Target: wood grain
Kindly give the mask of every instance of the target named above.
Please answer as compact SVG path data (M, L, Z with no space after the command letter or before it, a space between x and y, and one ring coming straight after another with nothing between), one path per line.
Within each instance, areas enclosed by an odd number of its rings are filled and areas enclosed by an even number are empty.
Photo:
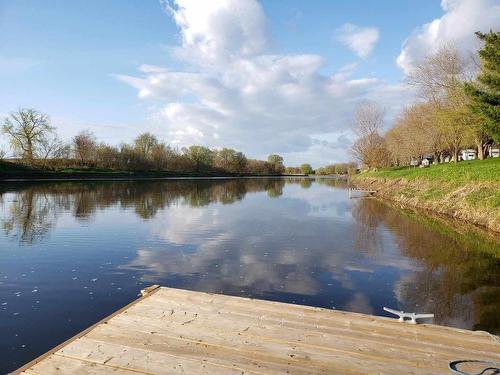
M166 288L159 288L59 346L39 359L15 372L23 375L82 374L249 374L447 374L449 361L460 359L474 359L500 361L500 346L488 334L426 324L416 326L398 322L394 319L267 301Z

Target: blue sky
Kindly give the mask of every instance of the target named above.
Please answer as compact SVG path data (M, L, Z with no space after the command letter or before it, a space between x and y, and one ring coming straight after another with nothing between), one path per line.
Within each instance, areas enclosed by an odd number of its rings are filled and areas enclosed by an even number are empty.
M289 164L310 161L317 165L347 159L350 134L348 123L356 104L365 100L375 100L386 109L388 123L401 108L414 98L412 91L402 83L406 72L423 54L450 40L465 51L475 48L472 30L500 26L500 0L352 1L245 0L177 1L160 2L156 0L14 1L0 0L0 113L2 117L19 107L34 107L50 115L62 138L68 139L82 129L91 129L101 140L114 144L131 140L142 131L152 131L171 144L179 146L196 143L217 147L227 146L242 149L249 157L263 157L272 152L282 153Z

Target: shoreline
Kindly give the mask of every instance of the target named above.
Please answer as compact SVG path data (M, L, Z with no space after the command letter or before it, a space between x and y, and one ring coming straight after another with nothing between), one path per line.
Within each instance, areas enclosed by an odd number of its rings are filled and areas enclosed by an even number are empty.
M305 175L221 175L199 174L192 175L179 173L180 174L160 173L156 174L142 173L133 174L117 173L116 174L108 173L98 174L100 173L55 173L53 174L40 174L32 175L14 174L0 175L0 183L7 182L20 182L43 181L105 181L150 180L162 180L185 179L228 179L251 178L270 178L293 177L312 177Z
M452 216L434 211L425 208L405 205L395 201L374 195L370 197L388 206L399 210L404 215L415 221L432 228L436 231L436 226L431 225L436 222L440 229L444 229L445 232L449 230L469 238L478 236L485 241L489 241L492 246L490 249L493 254L500 257L500 233L480 225L464 221Z
M318 175L292 174L270 175L247 175L195 174L171 173L167 172L149 173L132 173L128 174L123 172L109 173L83 172L75 173L53 172L54 173L26 174L4 174L0 173L0 183L9 182L32 182L36 181L40 182L47 181L115 181L140 180L173 180L196 179L232 179L255 178L319 178L342 179L347 179L347 175Z
M472 201L467 197L471 192L480 195L482 191L498 190L498 186L494 183L480 182L470 182L457 186L440 181L418 180L407 180L403 178L392 178L355 176L350 182L357 188L375 190L374 197L389 201L400 205L404 208L417 209L450 218L460 223L469 224L498 235L500 231L500 208L492 206L488 206L482 201Z

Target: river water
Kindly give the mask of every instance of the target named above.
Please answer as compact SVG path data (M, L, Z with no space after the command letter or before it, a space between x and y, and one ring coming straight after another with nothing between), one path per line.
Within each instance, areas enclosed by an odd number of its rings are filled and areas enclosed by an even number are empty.
M500 333L500 249L497 240L463 226L457 229L440 219L426 217L420 213L396 208L372 198L349 199L346 181L326 178L254 178L248 179L171 180L166 181L5 183L0 186L0 374L13 370L136 298L139 290L151 284L294 303L384 316L383 306L414 312L433 312L436 324Z

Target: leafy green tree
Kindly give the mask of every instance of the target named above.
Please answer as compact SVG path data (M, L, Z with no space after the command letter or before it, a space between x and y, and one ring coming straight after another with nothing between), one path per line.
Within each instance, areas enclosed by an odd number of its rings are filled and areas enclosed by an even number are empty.
M285 167L284 173L289 175L300 174L302 173L300 167Z
M245 169L246 173L253 175L268 175L272 173L272 168L270 164L266 161L252 159L248 159L246 164L246 168Z
M213 165L214 156L214 152L207 147L194 145L188 148L184 148L183 151L184 155L194 163L197 172L201 172L201 167L206 166L204 167L209 167Z
M314 171L310 164L305 163L300 166L301 173L308 175L309 174L313 174L314 172Z
M283 162L283 157L277 154L272 154L268 156L268 162L270 165L272 169L272 173L275 174L281 174L284 172L285 168Z
M228 172L237 173L242 173L245 169L247 162L247 160L245 156L242 152L238 152L232 149L227 148L223 148L222 150L216 152L214 160L215 166L224 170Z
M134 145L135 149L139 154L142 158L146 159L150 157L154 148L159 145L158 139L152 134L147 132L139 135L134 141Z
M465 90L467 94L472 100L471 108L475 112L481 114L485 120L484 124L484 128L487 134L493 138L495 142L500 142L500 32L495 32L491 31L486 34L479 32L475 32L479 39L485 43L479 52L481 63L481 70L477 78L477 83L465 83Z

